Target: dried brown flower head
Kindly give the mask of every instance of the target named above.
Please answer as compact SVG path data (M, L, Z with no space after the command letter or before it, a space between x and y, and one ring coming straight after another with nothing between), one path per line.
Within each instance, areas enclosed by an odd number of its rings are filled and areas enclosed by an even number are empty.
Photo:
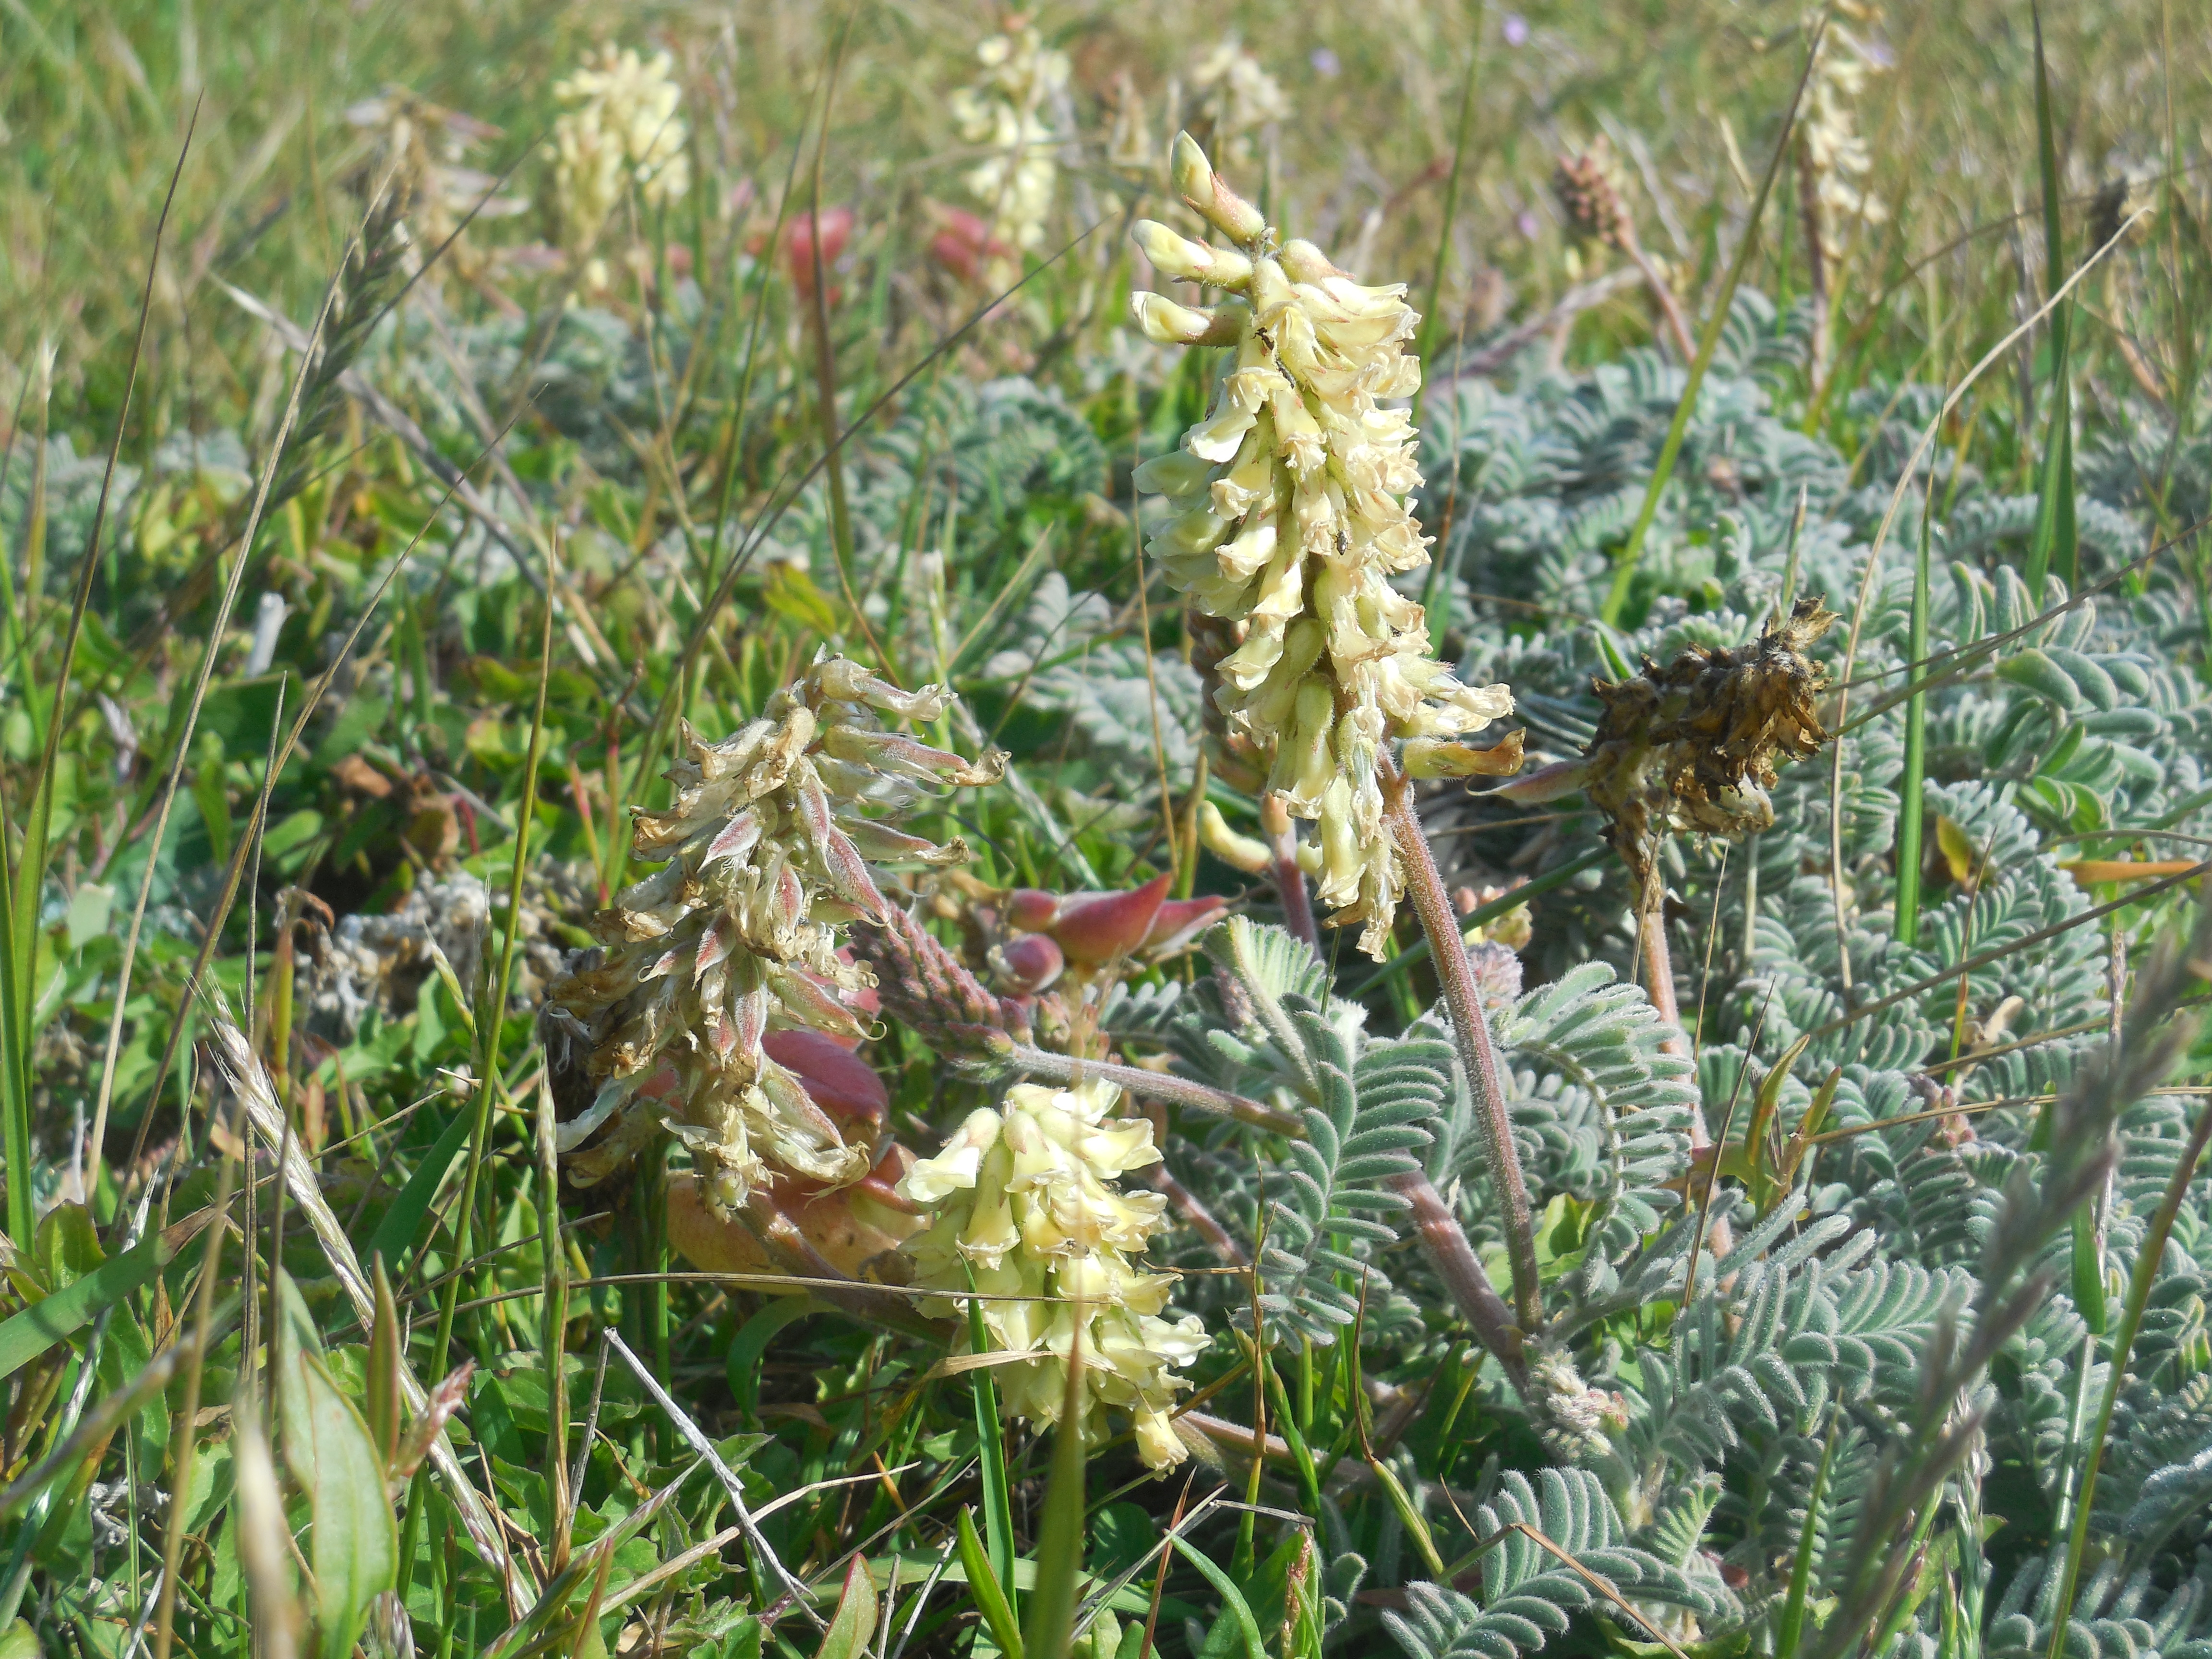
M1633 239L1632 225L1621 199L1609 143L1601 137L1581 155L1563 155L1557 164L1552 185L1570 234L1579 240L1590 240L1626 252Z
M1772 623L1753 641L1730 650L1690 647L1663 668L1646 657L1643 673L1619 682L1593 682L1605 711L1578 769L1587 796L1612 820L1611 841L1641 883L1650 882L1657 841L1664 833L1688 831L1731 837L1771 826L1774 810L1766 792L1777 781L1777 761L1809 757L1826 740L1814 702L1825 683L1825 670L1804 653L1837 619L1819 599L1800 599L1789 618Z
M771 700L763 716L723 743L707 743L685 725L670 809L636 816L633 855L667 862L623 892L592 924L605 948L551 989L540 1017L552 1065L587 1085L591 1103L559 1131L572 1175L586 1185L623 1166L664 1124L690 1147L708 1207L725 1214L742 1205L754 1184L779 1174L831 1184L865 1176L871 1157L767 1043L775 1031L811 1030L850 1040L867 1034L855 1006L873 977L842 947L845 924L893 915L872 869L957 863L968 855L958 840L940 848L868 814L895 811L932 784L982 785L1000 775L1002 755L971 763L884 727L883 716L927 723L942 716L951 697L938 686L903 693L844 659L828 658Z

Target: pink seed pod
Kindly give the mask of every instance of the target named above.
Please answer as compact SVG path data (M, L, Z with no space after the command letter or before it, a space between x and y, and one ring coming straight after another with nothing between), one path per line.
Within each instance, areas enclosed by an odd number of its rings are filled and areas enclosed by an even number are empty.
M1166 896L1171 877L1164 873L1140 887L1120 892L1071 896L1061 901L1059 914L1049 932L1071 960L1087 966L1131 955L1145 946Z
M1048 934L1024 934L991 950L988 961L1001 987L1017 994L1030 995L1041 993L1059 979L1066 966L1066 958L1060 946Z
M1191 945L1200 934L1226 915L1226 903L1220 896L1207 895L1184 900L1170 900L1161 902L1142 947L1146 956L1156 958L1179 954Z
M800 1027L769 1031L761 1042L765 1054L793 1073L816 1104L836 1118L874 1124L883 1121L889 1106L888 1091L879 1075L860 1058L823 1033Z
M1063 900L1059 895L1041 890L1015 889L1008 894L1006 903L1006 920L1010 927L1026 933L1040 933L1050 930L1060 913Z

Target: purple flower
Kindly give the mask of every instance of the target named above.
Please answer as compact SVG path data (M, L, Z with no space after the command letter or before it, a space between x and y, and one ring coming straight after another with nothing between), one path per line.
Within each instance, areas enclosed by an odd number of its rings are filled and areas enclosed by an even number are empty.
M1526 43L1531 32L1525 16L1516 12L1509 12L1504 17L1503 22L1503 36L1508 46L1518 47Z
M1341 67L1340 60L1334 51L1325 46L1314 49L1310 57L1310 62L1313 69L1323 76L1333 77L1340 73Z

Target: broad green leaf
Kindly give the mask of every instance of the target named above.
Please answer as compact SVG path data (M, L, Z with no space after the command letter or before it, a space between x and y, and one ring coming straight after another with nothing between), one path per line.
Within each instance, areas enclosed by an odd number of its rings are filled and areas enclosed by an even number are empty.
M97 1227L85 1206L76 1202L56 1205L40 1222L33 1253L35 1265L49 1291L62 1290L99 1268L106 1258L99 1241Z
M864 1559L857 1557L850 1564L837 1605L816 1659L867 1659L868 1645L875 1632L878 1616L877 1593Z
M312 1565L316 1583L319 1653L326 1659L346 1659L368 1622L371 1601L397 1583L398 1545L391 1503L386 1493L384 1462L360 1413L344 1395L319 1357L297 1340L288 1340L276 1372L284 1455L293 1479L307 1496L312 1518ZM279 1280L295 1316L305 1312L288 1277Z

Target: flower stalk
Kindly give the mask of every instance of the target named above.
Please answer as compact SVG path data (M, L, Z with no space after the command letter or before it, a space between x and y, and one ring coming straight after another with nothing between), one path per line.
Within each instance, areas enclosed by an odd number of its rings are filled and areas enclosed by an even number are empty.
M1487 1019L1455 912L1419 819L1408 780L1385 762L1384 788L1389 825L1402 860L1407 893L1429 941L1442 994L1482 1133L1487 1173L1502 1215L1512 1278L1514 1317L1521 1332L1533 1336L1542 1329L1543 1316L1529 1198L1513 1139ZM1480 1301L1480 1292L1454 1285L1455 1297L1480 1333L1484 1329L1471 1309ZM1421 1234L1431 1260L1442 1264L1431 1224L1424 1221ZM1469 1249L1467 1261L1478 1278L1483 1272Z

